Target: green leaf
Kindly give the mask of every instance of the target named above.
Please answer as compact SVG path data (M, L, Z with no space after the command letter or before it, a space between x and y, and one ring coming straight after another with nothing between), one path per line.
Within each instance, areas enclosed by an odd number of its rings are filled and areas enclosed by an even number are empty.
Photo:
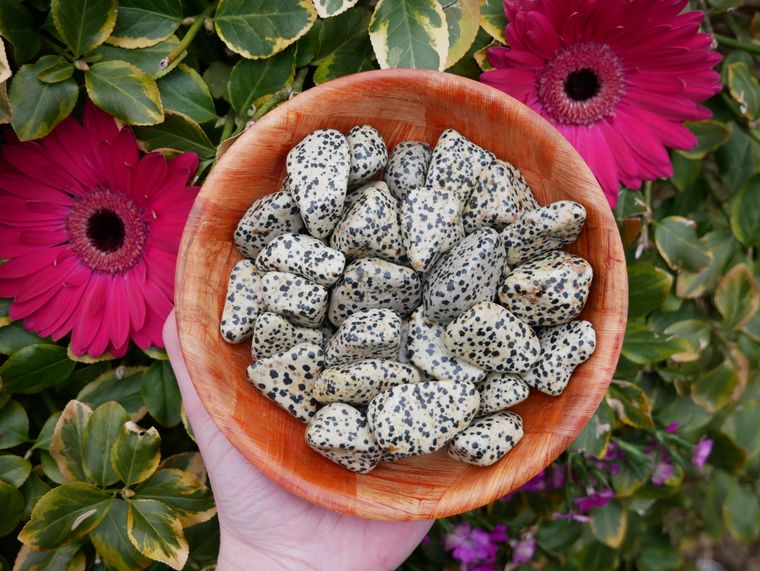
M128 422L124 424L111 450L111 460L114 471L127 486L131 486L148 478L156 469L160 461L160 436L154 426L146 431L132 422Z
M296 50L289 48L270 58L259 60L251 60L241 59L231 70L227 86L228 100L239 116L245 119L249 119L254 110L254 105L258 105L266 98L283 88L292 81L295 73L295 56Z
M74 70L73 64L61 56L58 56L51 61L49 66L42 70L38 75L39 80L46 83L58 83L66 80L72 77Z
M163 459L158 469L175 469L190 472L197 476L201 481L205 482L207 478L207 474L203 459L199 452L182 452Z
M164 117L159 90L154 80L135 65L119 61L108 61L94 64L85 75L85 81L88 94L95 104L108 113L132 125L152 125L162 122Z
M605 401L601 401L600 405L583 430L570 446L569 449L575 452L584 452L599 458L604 457L607 449L612 432L612 426L615 421L615 416L613 411Z
M132 571L146 567L149 562L133 545L129 538L127 531L128 527L128 503L121 499L115 499L112 504L107 514L98 526L90 534L90 538L99 556L108 566L120 571Z
M760 503L756 493L734 481L728 492L722 507L722 513L727 529L735 539L744 543L750 543L760 536Z
M739 247L731 232L722 230L708 233L703 238L713 255L713 259L708 266L699 272L689 272L683 271L678 274L676 289L677 296L683 298L694 298L701 297L705 292L713 289L717 283L727 264Z
M655 240L658 251L672 269L677 270L684 269L691 272L696 272L706 267L713 260L713 255L709 250L706 243L697 237L694 222L679 216L672 216L662 219L655 227Z
M269 57L283 50L309 31L317 16L312 0L219 0L214 21L215 27L220 38L231 50L247 58L254 59Z
M616 497L631 497L639 489L649 481L653 468L650 462L642 462L638 459L627 458L617 463L618 467L618 471L612 474L612 484L614 488Z
M760 173L760 144L748 135L741 129L733 129L731 139L717 151L716 157L722 180L729 193L733 194L740 190L749 178L754 174Z
M706 121L686 122L687 127L697 136L697 144L691 149L687 151L677 151L684 156L691 159L701 159L709 153L713 152L729 140L731 133L730 124L725 124L715 120L704 120Z
M673 166L673 175L670 180L676 188L681 192L686 192L692 188L702 170L702 161L689 159L677 152L671 152L671 159Z
M600 541L606 545L614 549L620 547L624 539L627 526L627 512L618 500L613 500L603 506L599 507L592 510L591 514L592 518L591 525L591 529L594 536Z
M165 110L170 110L185 114L199 123L203 123L215 120L217 116L213 101L208 87L199 74L193 69L183 64L179 64L172 72L165 76L157 82Z
M56 29L69 48L77 57L91 50L104 42L109 36L114 28L117 12L117 0L51 0L51 13Z
M57 56L43 56L38 62L22 66L13 77L9 92L9 97L12 113L11 123L20 140L25 141L41 138L46 135L72 112L79 95L79 87L73 78L53 84L41 82L38 78L39 73L46 69Z
M216 518L212 518L211 520L195 525L184 530L185 535L190 547L190 553L186 568L191 569L205 569L217 563L218 556L220 545L220 536L219 523Z
M46 477L57 484L64 484L68 482L61 472L58 465L49 452L42 450L44 451L40 451L40 460L41 466Z
M713 441L713 448L708 460L709 464L715 467L729 471L731 473L739 473L747 462L747 452L729 437L723 433L711 434Z
M58 465L61 473L68 481L89 481L84 469L83 435L89 419L92 414L92 409L85 404L76 400L72 400L65 407L56 425L49 449L51 455Z
M114 473L110 460L111 450L125 423L129 421L129 417L123 406L111 400L95 409L89 419L82 435L83 468L89 480L102 487L107 487L118 481L118 476Z
M85 571L87 560L84 551L80 549L80 542L74 542L73 544L64 546L53 551L36 551L23 544L15 561L13 571Z
M660 362L675 354L688 351L690 347L689 343L685 339L669 336L663 336L658 333L649 325L632 325L627 328L622 349L622 355L633 362L642 365Z
M723 537L724 529L722 511L722 507L729 490L733 484L733 478L723 470L715 469L705 484L705 490L704 499L701 503L701 514L704 521L706 530L710 537L717 541Z
M11 448L27 441L28 437L29 421L26 412L22 406L14 400L8 400L0 409L0 449L6 449Z
M159 125L148 127L137 127L133 129L137 138L143 142L147 150L172 149L179 151L188 151L197 153L201 159L212 159L215 155L215 148L202 129L194 120L182 114L167 110L164 122Z
M556 552L568 548L578 540L582 534L583 528L579 522L568 520L559 520L542 523L536 534L536 542L545 550Z
M448 32L444 10L437 0L380 0L375 9L369 25L370 39L381 68L409 68L443 70L446 66L449 44Z
M654 423L651 416L651 406L648 397L640 387L627 381L616 380L610 385L607 397L607 401L611 408L617 412L620 419L623 423L636 428L647 429L654 429Z
M710 326L707 322L696 319L690 319L672 323L664 331L664 335L679 337L687 340L691 348L686 352L672 355L671 360L681 363L694 361L700 358L701 354L708 347L711 337L711 331Z
M33 509L31 519L25 526L19 535L19 541L35 549L54 549L75 539L83 537L98 525L107 512L112 501L112 495L90 484L78 482L67 484L54 488L39 500Z
M75 364L67 358L65 349L56 345L38 344L25 347L12 354L10 358L0 367L0 375L4 382L4 390L13 393L35 393L66 380L73 370Z
M318 43L313 63L317 67L314 74L313 79L316 84L320 84L335 78L376 68L375 58L368 31L368 26L371 14L367 8L358 7L335 18L321 23L318 30Z
M743 115L752 121L760 115L760 84L757 78L753 75L750 67L743 61L728 64L728 83L729 91L734 100L736 100Z
M503 44L506 44L505 30L507 23L507 19L504 8L503 0L481 0L481 25L488 34L496 40Z
M328 18L339 15L355 5L359 0L313 0L317 13L320 18Z
M208 86L213 97L217 99L228 99L227 92L229 77L231 73L232 67L224 62L214 61L209 66L204 72L202 77Z
M172 71L171 67L162 69L160 65L161 60L165 58L179 46L179 39L175 36L171 36L163 41L150 47L139 49L127 49L103 44L97 49L96 53L102 56L104 60L108 61L115 60L123 61L134 65L155 79L159 78L164 76Z
M19 456L2 454L0 457L0 480L9 484L17 488L21 486L27 479L31 471L32 467L28 460Z
M729 437L748 453L748 457L756 457L760 452L760 432L757 428L757 423L760 416L760 403L756 400L751 400L743 399L742 403L729 413L725 419L721 427L721 431Z
M760 210L760 176L754 175L739 193L733 203L731 211L731 227L734 234L739 241L746 246L750 246L759 247L760 245Z
M41 46L40 36L35 29L32 15L26 7L18 0L3 0L0 4L0 35L10 42L14 49L16 63L21 64L27 62L37 54Z
M735 266L721 279L715 292L714 302L723 317L724 327L730 330L739 329L753 318L760 307L760 288L746 264L741 263Z
M166 361L160 361L154 363L143 376L141 387L141 393L151 415L161 426L173 427L180 423L181 396L176 379L170 364Z
M452 66L465 56L476 38L480 27L480 0L438 0L445 12L449 41L449 48L445 66L448 68Z
M618 200L615 213L617 218L625 218L641 216L647 212L647 206L643 199L640 191L626 189L622 188L619 193Z
M610 571L618 569L618 552L597 541L593 541L584 547L580 553L580 567L582 570L595 571Z
M25 501L24 514L24 519L29 519L32 511L38 500L52 488L41 479L35 471L32 471L27 479L23 484L20 489Z
M636 568L640 571L672 571L681 567L683 563L683 558L675 546L671 545L666 534L661 535L650 535L645 537L642 543L642 548L636 560Z
M136 499L129 502L127 527L129 538L138 551L147 557L164 563L175 569L183 569L188 556L189 547L182 531L182 525L178 517L170 507L158 501L147 499Z
M122 405L130 415L132 420L136 421L144 416L146 409L141 394L141 382L145 367L129 367L107 371L85 386L77 395L77 399L92 407L96 407L108 401L115 401Z
M479 28L475 40L466 53L460 60L446 70L447 72L465 77L474 80L478 80L483 70L481 67L481 62L484 57L484 50L491 46L492 38L481 28Z
M209 489L195 474L175 469L161 469L135 488L135 499L151 499L159 501L171 507L181 520L183 527L188 527L209 520L216 512L214 501Z
M0 519L0 537L8 534L14 530L23 517L24 507L24 500L22 494L12 485L4 481L0 481L0 506L2 506L2 511L3 515Z
M29 345L44 343L44 340L35 334L24 330L23 323L15 322L0 328L0 354L9 355Z
M660 307L668 296L673 283L673 277L670 273L647 262L635 262L628 265L629 297L628 315L631 320L645 316L651 311Z
M108 43L130 49L150 47L166 39L174 33L180 25L183 17L182 4L180 0L119 0L118 14L115 26L111 35L108 39Z
M704 409L710 412L715 412L721 409L734 400L734 393L740 385L740 380L735 364L727 358L723 363L701 375L697 379L691 386L691 398Z
M40 449L49 451L50 444L54 435L56 425L61 416L61 412L57 412L50 415L43 425L32 448L35 449Z

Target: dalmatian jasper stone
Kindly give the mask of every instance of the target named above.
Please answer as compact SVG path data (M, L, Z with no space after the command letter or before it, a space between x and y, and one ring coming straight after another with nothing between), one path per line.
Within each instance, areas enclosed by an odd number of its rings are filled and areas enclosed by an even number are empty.
M423 288L423 302L425 315L429 318L447 322L456 317L477 302L494 299L497 287L503 272L505 253L497 232L490 228L480 228L462 240L436 262L427 275L427 280Z
M508 225L516 221L523 212L540 209L525 179L520 171L508 162L500 160L495 160L483 170L467 203L464 207L462 218L465 230L468 234L481 227L486 226L502 230Z
M287 233L274 238L259 254L256 260L256 265L262 272L271 271L288 272L305 278L320 285L330 287L340 278L346 262L344 254L327 246L321 241L310 236L294 233Z
M471 193L474 189L482 170L489 166L495 158L492 153L476 145L453 129L448 129L441 134L433 151L426 177L426 187L447 192L457 195L463 205L467 203Z
M543 207L537 210L525 212L517 222L506 227L501 235L507 254L507 262L509 266L515 266L549 251L563 248L576 240L586 220L586 210L582 205L571 201L559 201Z
M522 418L514 412L498 412L488 416L474 420L469 426L457 434L451 442L448 451L449 456L461 461L478 466L490 466L505 456L522 438L524 434Z
M485 378L486 372L480 368L456 357L446 348L443 341L445 328L442 324L425 318L423 309L419 308L412 315L408 325L407 354L410 361L423 372L440 381L450 380L477 383Z
M330 240L330 245L350 258L375 256L392 261L400 261L404 255L399 222L398 204L390 192L379 187L382 183L378 183L366 189L339 221Z
M480 395L480 406L476 416L479 417L508 408L526 400L529 395L529 387L518 375L507 373L489 373L484 381L476 385Z
M330 234L341 216L347 187L350 168L350 153L348 141L340 132L330 129L313 131L291 149L287 156L286 165L291 193L299 209L305 225L310 234L317 238L324 238Z
M297 232L304 227L299 209L288 190L280 190L280 191L263 197L255 201L239 222L234 233L234 240L237 247L243 256L254 259L272 238L287 232Z
M370 309L353 314L344 321L331 338L326 347L326 362L329 367L351 363L369 358L391 359L396 357L398 353L400 340L401 318L394 312L387 309Z
M441 448L467 426L473 418L479 405L479 394L472 383L453 381L434 381L415 384L405 384L394 387L376 396L369 405L367 415L370 428L386 460L435 452Z
M326 314L328 303L328 293L326 288L289 272L266 272L262 279L262 289L265 302L269 311L282 315L297 325L309 327L318 327Z
M349 316L363 310L372 309L390 309L405 317L421 304L422 285L419 277L412 269L376 258L369 257L356 260L348 264L342 277L332 290L328 312L328 319L338 327Z
M269 312L265 312L258 315L254 323L251 349L253 359L263 359L284 351L288 351L299 343L308 342L322 346L325 341L325 335L321 330L294 326L283 317L277 314Z
M326 458L354 472L361 473L368 473L380 462L381 453L369 428L365 415L354 407L340 403L332 403L319 410L308 423L305 435L308 446Z
M347 133L346 138L349 146L351 159L350 164L350 171L348 179L348 186L361 185L386 166L388 154L384 140L378 131L370 125L361 125L353 128Z
M596 344L596 336L592 325L587 321L574 321L566 324L543 328L539 334L542 354L540 359L526 372L520 375L525 382L532 387L552 396L559 396L565 389L575 368L590 358L594 351Z
M300 343L291 349L257 361L248 367L247 372L250 382L263 394L302 422L306 422L317 412L319 404L312 396L314 382L321 372L324 365L324 355L320 346L312 343Z
M538 338L531 328L500 305L490 302L479 302L463 313L446 327L443 342L447 349L457 357L490 371L519 373L526 371L534 364L541 354L541 347Z
M585 305L589 292L593 276L592 266L584 259L557 249L514 268L499 287L498 296L501 304L526 323L532 326L550 326L566 323L576 318Z
M453 194L420 187L408 189L402 201L401 210L401 235L402 243L412 268L419 272L426 272L439 257L443 253L451 249L465 235L462 223L460 200Z
M227 293L221 319L220 328L223 339L229 343L238 343L250 337L253 331L254 322L258 314L265 309L261 280L252 261L247 259L243 259L236 263L231 272L228 283Z
M414 141L406 141L397 144L390 156L385 170L384 179L397 199L403 201L404 197L409 190L424 186L427 172L432 153L431 147L427 143Z
M368 359L353 364L334 367L325 369L315 383L314 396L317 400L324 403L343 402L360 405L367 405L378 394L400 384L413 384L420 381L419 373L414 367L402 364L392 360L376 359Z

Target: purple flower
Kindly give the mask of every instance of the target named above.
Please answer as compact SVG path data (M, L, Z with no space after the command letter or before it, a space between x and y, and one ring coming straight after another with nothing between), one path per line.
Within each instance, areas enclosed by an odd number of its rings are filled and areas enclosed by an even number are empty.
M473 566L467 566L465 571L496 571L497 567L495 561L487 561L489 562L480 563Z
M691 462L698 470L702 471L705 463L711 454L713 446L713 440L708 438L703 437L694 447Z
M565 465L553 464L551 467L548 477L547 487L550 489L561 489L565 485L567 478L567 470Z
M504 524L496 524L490 534L490 540L494 543L506 542L509 538L507 531L507 526Z
M604 506L615 497L615 492L609 488L605 488L597 492L594 492L585 497L578 498L574 499L580 512L586 512L594 508Z
M451 550L454 558L466 564L493 559L498 551L498 547L491 543L490 533L478 528L473 529L470 524L466 522L462 522L456 526L447 534L444 544L446 550Z
M534 554L536 545L534 537L526 537L515 544L513 548L512 561L515 564L521 564L529 562Z
M674 433L679 429L680 425L678 422L670 422L666 427L666 432L670 433Z
M663 453L662 457L655 467L653 473L651 480L655 486L661 486L670 478L671 478L674 472L674 467L667 453Z
M591 521L591 517L586 515L581 514L572 512L570 513L564 514L556 512L551 515L554 520L570 520L577 521L582 523L586 523Z
M532 479L527 482L521 487L515 491L522 492L529 492L542 491L546 489L546 483L544 479L546 474L547 473L543 470Z
M431 539L429 535L426 535L423 539L421 543L423 545L427 545L431 543Z

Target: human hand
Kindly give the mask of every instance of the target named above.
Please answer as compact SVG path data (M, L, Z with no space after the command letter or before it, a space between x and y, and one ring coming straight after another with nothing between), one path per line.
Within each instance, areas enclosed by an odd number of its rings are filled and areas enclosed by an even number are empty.
M221 533L221 543L217 570L221 571L250 569L281 570L325 569L332 571L377 570L394 569L404 561L419 543L432 525L433 521L393 522L366 520L329 511L296 497L270 480L251 465L223 435L205 410L190 379L179 345L175 315L172 311L164 326L163 335L166 348L182 394L184 406L206 466L217 506Z

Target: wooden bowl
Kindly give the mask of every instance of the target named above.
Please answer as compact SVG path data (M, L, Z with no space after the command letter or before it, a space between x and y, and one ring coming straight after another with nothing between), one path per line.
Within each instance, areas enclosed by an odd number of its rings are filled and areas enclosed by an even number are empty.
M255 467L294 494L326 508L366 518L392 520L432 519L454 515L489 503L526 483L565 450L586 424L601 401L614 372L624 336L627 308L627 279L623 249L612 213L592 173L570 144L540 116L507 95L482 84L450 74L412 70L384 70L356 74L312 88L267 114L236 141L209 175L194 204L182 240L177 269L175 298L180 341L189 372L204 405L223 433ZM533 391L528 400L514 409L524 418L524 439L502 461L484 469L449 459L443 449L434 454L382 464L368 475L356 475L321 457L306 446L303 425L258 392L247 380L246 368L251 362L249 342L229 346L218 333L229 270L241 257L231 239L238 220L254 200L277 190L289 149L314 129L332 128L345 132L358 124L370 124L380 131L390 150L402 140L422 140L434 145L441 131L450 127L517 166L524 174L541 205L567 198L585 205L588 215L586 226L571 251L589 260L595 272L590 295L581 317L594 323L598 343L592 358L576 370L564 394L555 398Z

